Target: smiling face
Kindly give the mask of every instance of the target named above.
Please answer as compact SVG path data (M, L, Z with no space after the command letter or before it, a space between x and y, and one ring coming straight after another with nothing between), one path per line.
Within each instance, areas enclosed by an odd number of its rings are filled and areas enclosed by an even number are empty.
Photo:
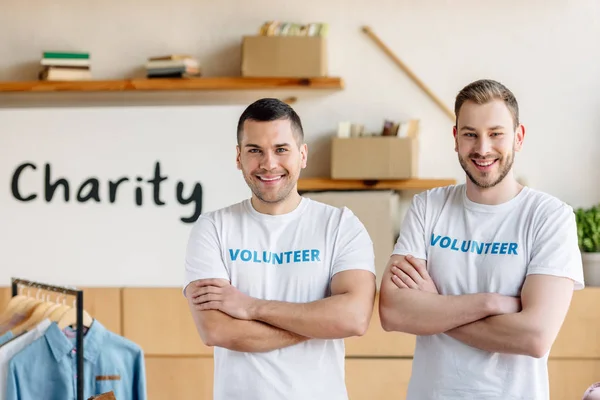
M524 135L524 128L520 125L515 128L512 114L506 105L502 100L493 100L483 104L478 104L472 101L465 101L461 106L456 126L453 131L455 139L455 150L458 154L460 164L472 183L478 187L484 189L493 187L502 182L512 169L515 153L521 149Z
M245 180L255 197L260 201L267 204L275 204L283 202L296 192L296 186L301 170L306 167L307 157L307 144L299 144L289 119L280 119L271 121L263 122L251 120L245 120L240 142L237 148L237 166L242 172Z

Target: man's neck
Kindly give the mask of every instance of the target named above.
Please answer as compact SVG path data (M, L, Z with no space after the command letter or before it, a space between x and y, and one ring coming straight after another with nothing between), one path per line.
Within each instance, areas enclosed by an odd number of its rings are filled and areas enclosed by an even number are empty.
M295 210L301 202L302 198L298 192L294 190L290 194L287 198L280 202L276 203L267 203L262 201L253 195L251 199L251 203L254 209L258 212L263 214L272 215L280 215L289 213Z
M468 199L478 204L493 205L501 204L509 201L519 194L523 187L511 174L508 174L502 181L493 187L489 188L482 188L476 185L467 177L466 186L466 192Z

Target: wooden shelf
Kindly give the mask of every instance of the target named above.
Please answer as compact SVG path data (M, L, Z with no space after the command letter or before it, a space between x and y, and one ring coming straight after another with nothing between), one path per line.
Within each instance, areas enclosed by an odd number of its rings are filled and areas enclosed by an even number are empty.
M307 178L298 180L298 191L302 192L313 191L331 191L354 190L424 190L445 186L456 184L456 180L452 179L418 179L396 180L365 181L361 180L335 180L327 178Z
M110 80L72 81L36 81L14 82L0 82L0 93L21 92L94 92L137 91L196 91L209 90L213 91L279 89L342 90L344 86L342 79L337 77L317 78L264 78L242 77L203 77L201 78L169 79L144 79Z

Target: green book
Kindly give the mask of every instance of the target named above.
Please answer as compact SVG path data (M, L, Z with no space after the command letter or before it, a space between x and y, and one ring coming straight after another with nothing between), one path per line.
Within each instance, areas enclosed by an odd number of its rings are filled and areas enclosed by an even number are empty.
M54 59L89 59L90 56L89 53L79 52L43 52L43 58Z

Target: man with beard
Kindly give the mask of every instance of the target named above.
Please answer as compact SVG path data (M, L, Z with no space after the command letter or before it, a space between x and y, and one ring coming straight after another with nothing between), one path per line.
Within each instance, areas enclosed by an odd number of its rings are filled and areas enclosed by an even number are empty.
M205 344L214 347L214 399L276 400L285 399L344 400L348 398L344 376L344 338L363 335L367 330L373 309L376 288L373 244L364 226L348 208L337 208L300 196L296 188L301 169L307 165L307 151L300 119L292 108L277 99L261 99L250 105L239 118L238 127L237 165L252 192L251 199L200 216L191 231L186 254L184 291L199 334Z
M514 178L512 170L515 154L523 145L525 130L519 119L518 104L512 92L496 81L480 80L467 85L457 96L455 104L456 123L453 132L458 159L467 176L466 184L434 189L415 196L403 222L400 234L382 280L380 302L381 324L386 331L397 331L418 335L407 400L510 399L549 400L547 356L567 313L574 289L583 289L583 275L574 213L571 207L552 196L522 185Z

